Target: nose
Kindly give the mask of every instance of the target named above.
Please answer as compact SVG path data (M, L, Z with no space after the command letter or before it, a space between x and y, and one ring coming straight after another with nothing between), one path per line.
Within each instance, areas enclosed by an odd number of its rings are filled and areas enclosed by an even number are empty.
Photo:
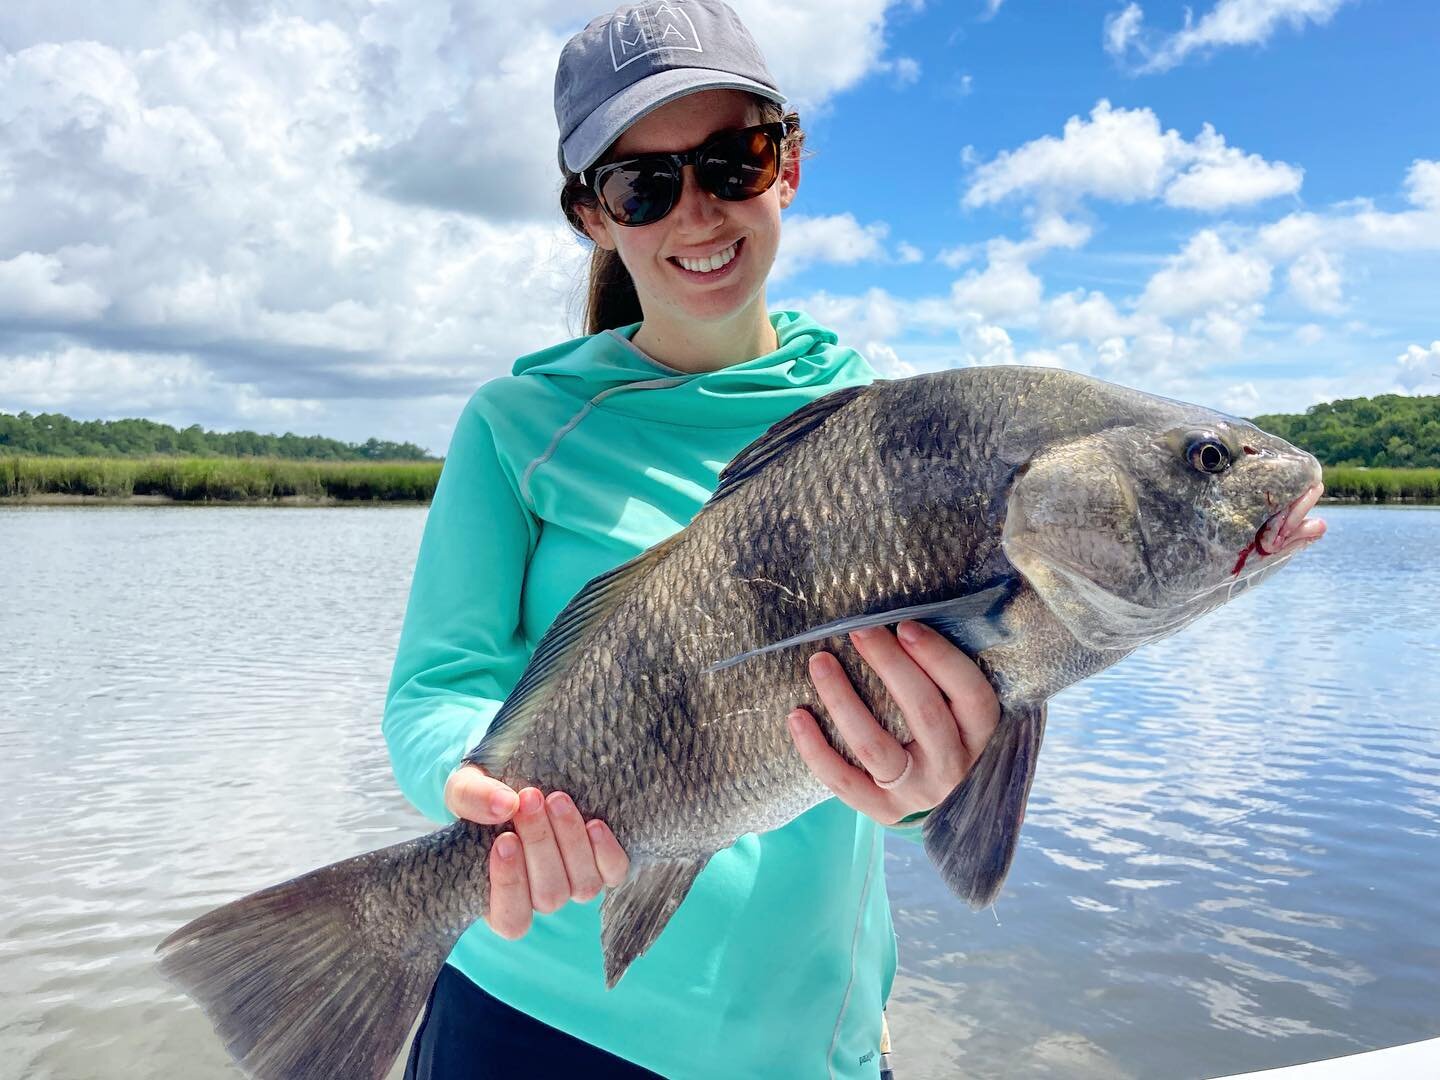
M714 224L723 216L722 200L705 190L699 182L695 166L687 163L682 170L682 189L672 215L698 227Z

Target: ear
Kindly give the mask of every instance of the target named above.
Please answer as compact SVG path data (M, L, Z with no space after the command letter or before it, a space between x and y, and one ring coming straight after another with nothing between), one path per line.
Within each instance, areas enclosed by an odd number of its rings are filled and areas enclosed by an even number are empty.
M779 200L781 208L788 208L794 200L800 181L800 166L798 149L784 153L781 174L779 181Z
M615 250L617 246L610 235L608 221L598 206L587 206L576 202L573 208L585 227L587 233L597 246L610 250Z

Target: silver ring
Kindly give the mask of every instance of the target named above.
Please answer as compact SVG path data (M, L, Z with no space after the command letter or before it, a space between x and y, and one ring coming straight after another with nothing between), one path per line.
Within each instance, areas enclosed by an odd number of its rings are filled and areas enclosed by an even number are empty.
M891 780L885 781L875 780L876 785L881 788L887 790L892 789L905 780L909 774L913 765L913 757L909 751L905 749L906 759L906 763L900 774Z

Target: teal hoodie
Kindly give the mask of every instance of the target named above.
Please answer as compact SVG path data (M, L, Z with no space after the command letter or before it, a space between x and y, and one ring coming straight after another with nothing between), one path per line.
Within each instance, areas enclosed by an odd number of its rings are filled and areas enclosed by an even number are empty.
M711 494L724 464L768 427L814 397L876 378L864 358L802 312L771 313L778 350L720 370L691 375L659 364L631 343L640 323L570 341L518 359L511 375L481 385L459 419L424 531L382 723L394 770L404 795L436 822L454 820L442 803L445 780L487 728L547 627L583 584L685 527ZM882 1010L895 970L896 950L883 874L883 828L832 798L777 831L744 837L712 858L666 929L611 992L603 988L598 899L537 917L524 938L506 942L481 920L461 937L448 961L497 998L553 1026L668 1077L876 1077Z

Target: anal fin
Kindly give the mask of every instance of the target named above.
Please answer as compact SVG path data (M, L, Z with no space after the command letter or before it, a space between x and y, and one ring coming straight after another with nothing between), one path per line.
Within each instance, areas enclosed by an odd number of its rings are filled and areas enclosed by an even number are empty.
M619 887L607 891L601 906L601 940L607 989L615 986L633 961L646 951L664 928L685 897L708 858L695 860L665 860L643 861L633 864L631 876Z
M924 842L927 853L953 892L977 909L990 905L998 895L1012 863L1044 731L1046 708L1045 703L1003 705L1001 718L982 755L966 777L924 821Z

